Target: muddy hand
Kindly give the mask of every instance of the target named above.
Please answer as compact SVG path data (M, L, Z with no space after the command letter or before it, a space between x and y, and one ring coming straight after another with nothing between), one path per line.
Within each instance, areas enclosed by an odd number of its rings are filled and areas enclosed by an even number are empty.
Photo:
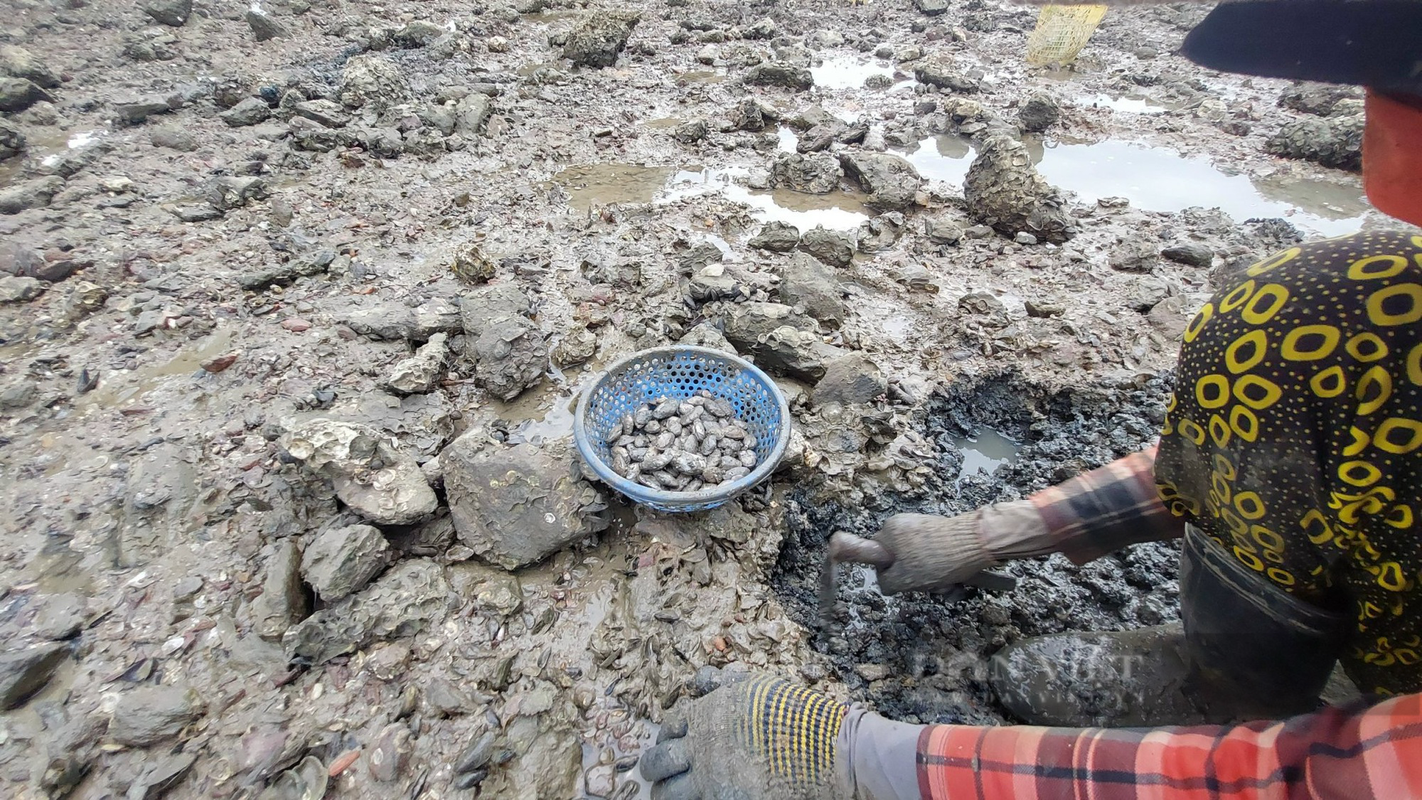
M847 560L858 560L875 566L881 592L891 595L906 591L945 591L964 584L999 590L1015 588L1016 578L983 571L1001 563L988 553L979 530L979 512L950 517L916 514L899 514L889 518L872 541L857 540L876 547L871 549L848 543L841 546ZM873 558L858 559L856 553Z

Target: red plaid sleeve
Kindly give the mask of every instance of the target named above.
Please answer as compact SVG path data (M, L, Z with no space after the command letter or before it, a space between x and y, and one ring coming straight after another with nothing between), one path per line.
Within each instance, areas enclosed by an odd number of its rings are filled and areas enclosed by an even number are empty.
M1152 446L1064 482L1035 493L1029 497L1053 543L1052 549L1064 554L1075 563L1082 564L1135 543L1178 538L1184 534L1184 521L1170 513L1159 497L1154 477L1156 447Z
M1367 708L1349 710L1333 708L1281 722L1257 722L1234 726L1148 729L1062 729L1025 726L993 727L927 725L918 739L917 767L920 796L937 800L1087 798L1094 800L1231 800L1247 798L1422 798L1422 693L1398 697Z

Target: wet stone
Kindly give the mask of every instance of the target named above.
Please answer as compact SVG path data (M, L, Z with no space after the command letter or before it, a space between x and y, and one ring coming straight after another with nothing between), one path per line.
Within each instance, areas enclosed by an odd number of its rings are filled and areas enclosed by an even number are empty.
M367 426L317 417L281 437L281 444L291 456L318 474L331 480L338 497L355 511L375 524L402 525L417 522L433 514L439 502L415 460L393 444L392 438Z
M1111 268L1119 271L1141 273L1151 272L1158 264L1160 254L1153 242L1136 241L1123 243L1111 251L1108 258Z
M400 361L393 368L385 384L395 393L404 395L411 394L423 394L432 390L443 375L448 356L447 335L443 333L433 333L426 344L421 346L412 357Z
M803 234L798 245L799 249L813 256L824 263L836 267L847 267L852 261L856 245L852 235L844 232L828 230L822 227L817 227Z
M186 23L192 11L192 0L146 0L142 5L142 10L155 21L161 24L173 27L180 27Z
M848 176L859 184L869 195L865 205L880 211L903 210L913 205L918 191L923 181L911 163L902 157L894 154L853 151L840 154L840 162Z
M204 712L201 699L195 691L185 686L148 686L132 689L122 694L114 708L108 735L117 743L131 746L146 747L177 735L185 726L194 721Z
M1014 236L1020 231L1029 232L1042 241L1060 244L1075 234L1074 224L1058 191L1047 183L1036 171L1025 145L1013 137L1000 135L990 137L982 145L964 180L964 193L969 213L1003 235Z
M31 277L6 276L0 279L0 304L7 304L30 301L40 296L45 292L46 284L38 279Z
M1362 140L1364 125L1363 115L1326 118L1308 117L1288 123L1266 143L1266 151L1275 155L1309 161L1328 167L1360 172L1362 161Z
M16 707L47 684L57 668L69 654L69 647L59 644L46 644L0 655L0 710L7 711Z
M270 116L271 112L266 102L259 98L249 97L227 111L220 113L220 118L228 125L232 127L244 127L254 125L264 121Z
M1041 133L1059 121L1061 114L1060 104L1052 95L1040 91L1032 94L1022 103L1019 109L1019 124L1025 132Z
M827 154L805 154L794 153L780 155L773 164L771 170L771 188L780 187L808 193L823 194L838 190L843 173L841 166L834 156Z
M1212 266L1214 255L1213 250L1206 245L1191 243L1183 243L1170 246L1161 251L1161 255L1168 260L1194 267L1206 268Z
M884 394L887 388L887 381L878 366L869 355L862 353L851 353L828 364L825 375L814 388L814 400L816 405L835 403L846 405L855 404L868 404Z
M786 88L797 91L806 91L814 87L814 81L811 71L807 68L781 63L767 63L752 67L747 73L743 81L748 85Z
M401 722L386 725L380 732L368 757L369 772L374 779L382 783L389 783L398 779L404 771L413 748L413 736L408 725Z
M597 11L588 15L569 33L561 54L576 66L607 67L614 65L640 19L640 13L617 11Z
M20 182L0 190L0 214L13 215L26 210L48 206L54 197L64 186L64 180L58 176L50 176Z
M788 223L778 222L770 222L764 225L761 229L748 243L750 247L775 252L788 252L794 249L799 242L800 236L798 229Z
M381 531L370 525L354 525L322 531L306 546L302 559L302 573L305 580L323 601L332 602L343 598L364 587L387 564L389 545Z
M833 271L822 261L804 252L794 252L782 269L779 289L781 300L788 305L802 307L808 315L832 327L839 327L847 317L847 310L839 283Z
M429 629L446 616L449 599L449 585L442 568L436 563L427 559L407 559L395 565L366 589L316 613L288 631L281 642L289 657L308 659L318 664L377 642L413 636Z
M277 38L284 38L291 35L287 27L254 5L248 9L245 18L253 34L254 39L258 42L262 42Z

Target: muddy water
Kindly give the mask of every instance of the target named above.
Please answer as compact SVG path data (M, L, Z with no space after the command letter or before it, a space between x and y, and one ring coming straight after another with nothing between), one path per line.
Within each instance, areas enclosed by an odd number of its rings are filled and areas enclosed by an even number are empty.
M859 196L839 191L824 194L811 194L782 189L763 191L749 189L738 181L747 175L747 170L730 168L726 169L688 169L677 172L670 181L662 200L673 201L704 194L720 194L729 200L750 206L755 217L763 221L778 221L793 225L803 231L819 226L834 230L851 230L868 220L870 215Z
M203 362L228 352L233 336L233 328L223 325L218 327L202 341L181 350L167 362L104 378L97 389L76 402L76 408L82 412L100 408L111 408L126 404L160 387L172 376L191 376L200 369Z
M567 167L555 176L554 180L565 188L570 195L569 206L578 211L588 211L594 205L651 203L656 197L674 171L671 167L647 166L617 163L596 163Z
M907 159L923 177L929 180L946 183L960 189L976 151L970 140L955 135L945 134L924 139L910 147L897 151Z
M1078 105L1086 107L1097 107L1125 113L1149 115L1163 114L1173 110L1174 106L1167 105L1142 96L1126 93L1097 93L1084 96L1077 101Z
M982 428L972 437L954 437L953 441L963 456L960 478L981 472L991 476L1001 467L1015 460L1020 446L1000 433L989 428Z
M826 59L819 64L811 67L811 73L816 87L828 89L840 89L861 88L870 76L881 75L892 78L895 71L890 67L867 60L862 60L851 57L836 57Z

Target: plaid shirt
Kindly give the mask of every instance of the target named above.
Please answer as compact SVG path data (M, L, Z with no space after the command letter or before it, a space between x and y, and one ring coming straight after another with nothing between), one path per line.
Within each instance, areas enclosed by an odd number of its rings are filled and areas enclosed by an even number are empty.
M1024 726L992 727L927 725L918 739L917 773L921 797L934 799L1005 798L1041 800L1048 798L1091 798L1095 800L1184 800L1188 798L1422 798L1422 694L1396 697L1369 708L1349 710L1334 708L1280 722L1256 722L1235 726L1147 729L1062 729Z

